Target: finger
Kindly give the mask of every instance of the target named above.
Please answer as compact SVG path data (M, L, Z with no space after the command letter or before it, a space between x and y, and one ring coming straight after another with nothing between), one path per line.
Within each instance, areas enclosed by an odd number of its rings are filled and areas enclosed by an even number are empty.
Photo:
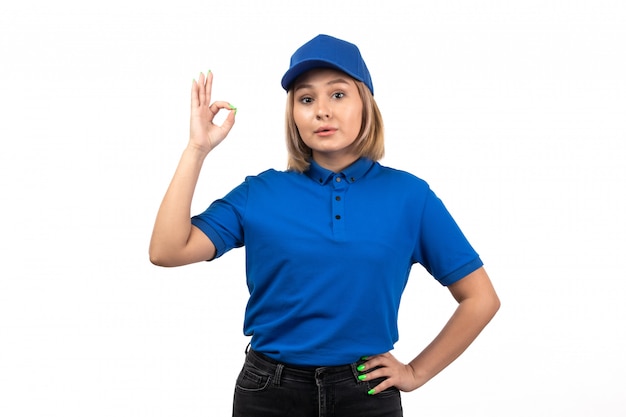
M214 115L215 115L222 109L228 110L232 110L236 109L229 103L224 101L217 101L212 104L209 107L210 112Z
M206 98L206 89L205 84L206 82L205 77L203 73L200 73L199 78L198 85L199 83L199 101L200 105L205 105L208 101Z
M375 395L380 393L393 386L393 384L389 382L388 378L370 390L368 392L369 395Z
M364 380L372 380L378 378L388 378L392 376L394 371L392 365L389 361L388 355L378 355L370 357L367 361L360 365L357 369L360 373L359 379Z
M234 124L235 120L235 116L238 109L231 104L223 101L219 101L212 104L209 108L213 115L213 117L221 110L228 110L229 112L227 116L220 127L222 129L228 133Z
M197 108L199 105L199 88L198 84L195 79L194 79L192 83L191 96L191 105L192 109Z
M389 373L389 368L382 367L368 371L366 369L359 371L361 372L358 378L362 381L370 381L379 378L383 378L383 377L387 378L391 376L390 371Z
M230 109L229 113L225 119L220 127L222 129L228 134L232 128L235 122L235 117L237 110L234 106L231 105L229 109Z
M368 357L366 361L363 363L364 367L364 370L367 370L375 368L381 366L385 366L385 361L386 357L385 356L381 354L382 355L375 355Z
M207 73L206 77L206 81L204 86L206 102L209 103L211 100L212 90L213 74L210 69Z
M212 80L213 77L211 71L209 71L206 76L202 72L199 77L201 81L200 82L200 101L202 105L207 105L211 102Z

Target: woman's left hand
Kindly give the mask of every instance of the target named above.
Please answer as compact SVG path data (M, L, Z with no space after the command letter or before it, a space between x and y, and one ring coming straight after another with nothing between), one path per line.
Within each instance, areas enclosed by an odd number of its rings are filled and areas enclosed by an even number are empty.
M424 383L419 381L414 370L410 365L402 363L394 357L390 352L369 357L364 364L364 368L360 370L361 375L365 375L365 380L372 380L378 378L387 378L371 390L370 394L374 395L383 391L393 386L402 391L406 392L413 391L419 387ZM370 368L375 370L367 372Z
M359 370L363 375L359 379L367 381L377 378L387 378L371 390L371 394L379 393L392 386L402 391L408 392L420 387L455 360L472 342L491 319L500 307L500 302L485 270L481 267L448 287L453 296L459 304L455 312L435 339L414 359L407 365L399 362L390 352L369 357Z

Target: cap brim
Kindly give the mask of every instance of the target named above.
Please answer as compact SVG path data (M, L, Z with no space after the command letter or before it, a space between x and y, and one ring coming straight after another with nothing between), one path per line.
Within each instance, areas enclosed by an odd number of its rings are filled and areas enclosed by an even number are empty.
M281 81L281 85L285 90L289 90L295 80L301 75L310 70L317 68L331 68L343 72L360 81L362 81L353 74L351 74L344 69L326 60L314 59L304 61L300 62L289 69L284 75Z

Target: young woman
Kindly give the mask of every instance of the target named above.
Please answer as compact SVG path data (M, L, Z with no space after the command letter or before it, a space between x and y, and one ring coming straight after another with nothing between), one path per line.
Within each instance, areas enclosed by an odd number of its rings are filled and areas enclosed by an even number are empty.
M249 297L243 330L252 340L236 383L233 416L402 416L400 392L418 389L458 357L467 348L499 309L499 300L480 259L446 209L424 181L408 173L379 165L384 151L382 118L373 96L372 79L356 45L321 34L297 49L281 84L287 92L286 128L289 159L287 171L268 170L245 181L202 213L192 217L189 209L201 168L208 154L225 139L234 124L236 109L226 102L211 102L212 73L192 83L190 139L159 209L150 245L150 259L155 265L174 266L215 259L233 248L245 246ZM407 364L390 354L398 337L397 322L399 303L413 264L419 263L447 288L459 305L436 339ZM230 111L221 127L212 122L219 110Z

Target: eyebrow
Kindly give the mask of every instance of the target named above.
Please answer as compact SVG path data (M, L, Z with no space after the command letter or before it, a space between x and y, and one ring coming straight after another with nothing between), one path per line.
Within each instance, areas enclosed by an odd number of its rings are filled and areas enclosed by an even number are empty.
M339 78L331 80L327 83L325 85L343 84L349 85L349 82L344 78ZM294 91L307 88L313 88L313 84L299 84L295 86Z

